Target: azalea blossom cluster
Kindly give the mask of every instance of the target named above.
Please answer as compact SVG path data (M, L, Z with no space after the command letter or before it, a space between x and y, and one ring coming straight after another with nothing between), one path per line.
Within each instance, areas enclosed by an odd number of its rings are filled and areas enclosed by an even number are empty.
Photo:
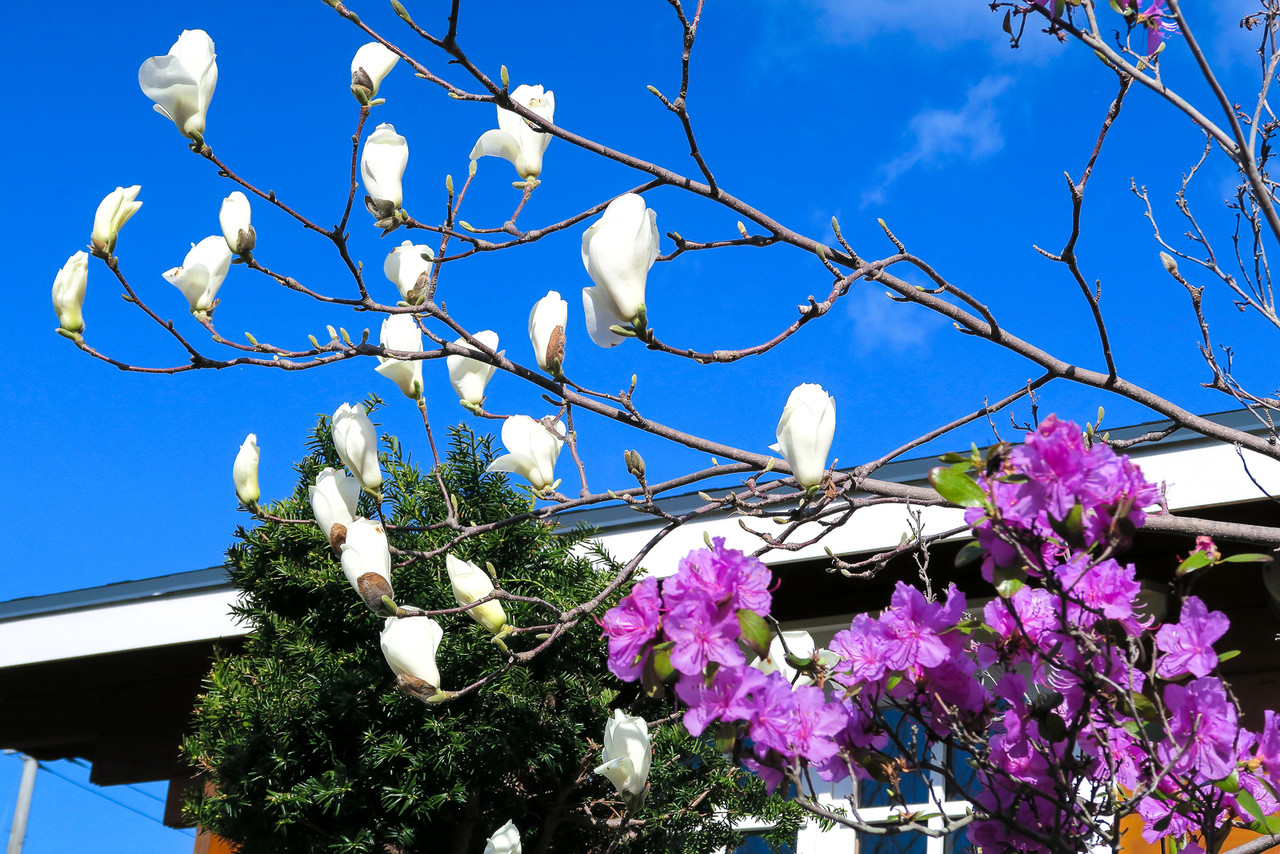
M1139 0L1109 0L1111 7L1127 19L1130 28L1146 34L1142 46L1145 56L1153 56L1157 54L1167 37L1179 34L1179 29L1168 8L1166 0L1152 0L1144 6L1140 5ZM1063 5L1062 0L1031 0L1032 6L1041 8L1049 15L1061 14Z
M1129 460L1101 444L1086 446L1076 425L1050 417L1017 448L998 447L976 478L981 497L966 517L979 537L986 576L1000 592L974 615L965 596L952 585L941 602L900 581L880 614L860 614L820 652L802 641L784 649L760 631L769 612L771 575L763 563L716 542L689 555L670 579L644 578L602 619L613 672L626 681L673 682L689 732L698 736L715 724L719 742L774 787L787 780L802 786L809 772L830 783L853 777L876 780L900 791L900 776L946 770L928 759L944 746L967 755L973 779L951 781L976 808L968 838L984 850L1065 851L1104 840L1118 817L1135 811L1144 819L1146 840L1187 837L1231 820L1247 826L1280 809L1274 793L1280 782L1280 718L1268 711L1259 734L1241 728L1236 700L1215 672L1219 659L1212 645L1227 631L1228 619L1191 595L1182 600L1179 619L1153 630L1154 619L1142 612L1135 570L1110 556L1141 524L1159 492ZM918 743L904 743L894 715L917 723ZM748 666L743 644L775 664Z

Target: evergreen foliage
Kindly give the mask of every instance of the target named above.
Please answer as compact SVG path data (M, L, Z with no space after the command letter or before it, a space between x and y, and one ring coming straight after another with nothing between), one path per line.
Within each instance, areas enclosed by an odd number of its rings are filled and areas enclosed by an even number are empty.
M266 522L239 531L227 557L242 601L235 611L252 631L240 653L219 658L209 676L184 750L212 785L187 805L198 825L237 844L242 854L293 852L481 852L487 837L510 818L520 828L525 852L604 852L617 840L615 851L730 851L741 841L730 825L735 818L757 816L778 821L773 841L793 839L801 816L794 805L765 797L760 780L716 755L714 742L688 737L669 703L648 699L607 672L605 644L593 619L584 619L532 662L503 669L506 657L484 629L462 614L438 616L445 631L438 658L443 689L456 689L487 673L496 674L480 690L451 703L431 707L398 692L378 645L382 621L363 606L311 516L307 489L324 466L340 467L324 417L313 434L309 455L295 466L300 478L292 496L267 508L269 515L307 523ZM615 570L600 553L585 558L587 530L557 531L548 523L527 520L457 544L455 555L496 569L497 586L566 609L603 591ZM454 533L436 524L446 516L435 473L417 469L393 436L384 437L384 512L395 563L407 560L394 550L430 550L449 542ZM464 522L500 520L530 509L530 497L511 488L504 475L484 472L492 458L491 439L458 427L440 472ZM619 832L622 804L607 780L593 774L606 721L615 706L650 720L655 749L648 802ZM429 609L455 608L442 555L395 568L396 601ZM547 623L553 617L533 603L504 602L511 623L523 627ZM507 639L513 652L536 645L533 633ZM376 518L375 502L362 495L361 513Z

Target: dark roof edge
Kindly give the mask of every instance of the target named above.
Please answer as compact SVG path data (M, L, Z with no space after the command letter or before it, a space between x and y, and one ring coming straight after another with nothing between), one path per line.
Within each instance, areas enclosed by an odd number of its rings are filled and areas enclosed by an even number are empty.
M561 524L571 525L582 523L602 534L638 527L645 523L631 507L624 505L611 505L606 507L588 507L570 511L560 516ZM939 452L922 456L894 461L877 470L875 475L878 479L904 484L925 482L929 470L938 464ZM1222 443L1218 440L1182 428L1160 442L1149 442L1132 447L1124 452L1140 461L1143 456ZM656 503L675 515L705 504L697 493L732 489L741 485L741 478L706 481L690 492L668 495L658 499ZM1199 416L1224 426L1250 433L1264 433L1266 428L1248 410L1232 410ZM1128 440L1171 426L1172 420L1162 419L1101 432L1115 440ZM968 451L967 447L953 450Z
M58 612L194 594L231 588L228 567L219 566L151 578L127 581L59 593L27 597L0 602L0 621L32 616L47 616Z
M59 593L28 597L0 602L0 621L86 608L123 604L145 600L188 595L232 588L227 566L219 566ZM586 523L603 533L642 522L630 508L624 505L599 508L586 508L564 514L562 518L570 524ZM880 479L903 483L923 480L934 463L937 455L930 455L893 462L878 470L877 475ZM1136 446L1128 452L1135 457L1205 444L1214 444L1218 441L1184 429L1160 442ZM1263 426L1244 409L1202 416L1225 426L1250 432L1263 432ZM1107 432L1115 439L1130 439L1172 423L1166 420L1148 422ZM695 491L660 498L659 504L703 503ZM703 490L723 488L724 484L703 484Z

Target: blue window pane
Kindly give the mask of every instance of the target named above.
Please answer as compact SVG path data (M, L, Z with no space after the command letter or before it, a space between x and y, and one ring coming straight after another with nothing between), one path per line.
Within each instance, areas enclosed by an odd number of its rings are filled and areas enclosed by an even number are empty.
M918 804L928 802L930 795L929 786L925 774L917 771L903 773L898 782L900 789L896 794L891 792L890 786L867 780L860 781L859 801L862 806L888 806L901 803ZM920 725L896 710L888 710L883 717L890 730L890 741L883 750L890 755L900 755L904 751L915 758L918 763L926 756L926 734Z
M966 827L953 834L947 836L945 849L947 854L971 854L972 848L968 841L967 834L967 827Z
M873 835L858 833L858 854L926 854L928 839L917 833L905 833L893 835Z
M955 781L948 780L947 791L947 799L952 800L970 800L980 787L975 770L969 762L971 754L961 750L953 749L948 751L948 768Z
M786 844L777 848L771 848L761 835L757 833L748 833L743 844L736 849L731 854L795 854L795 844Z

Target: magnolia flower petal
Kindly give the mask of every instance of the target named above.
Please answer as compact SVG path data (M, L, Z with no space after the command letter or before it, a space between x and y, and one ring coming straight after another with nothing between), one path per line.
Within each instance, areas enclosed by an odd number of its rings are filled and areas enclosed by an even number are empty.
M255 434L250 433L240 448L233 464L233 479L237 496L240 501L245 507L252 508L260 497L260 492L258 476L259 458L260 454Z
M476 160L482 156L495 156L503 158L515 165L521 154L520 145L516 138L504 130L488 130L477 141L470 155L470 160Z
M82 331L84 327L82 308L87 285L88 255L85 251L78 251L72 255L56 275L52 291L52 301L61 328L74 333Z
M354 76L361 68L367 74L372 85L370 92L370 97L376 96L381 83L399 59L398 55L379 42L370 42L359 48L353 58L351 65L351 70L354 84Z
M626 326L629 322L618 317L611 300L601 287L583 288L583 304L588 333L593 342L602 347L611 348L623 342L626 338L611 331L610 326Z
M518 830L512 821L508 821L491 836L486 842L484 854L522 854L522 844Z
M440 685L440 678L436 659L443 632L438 622L430 618L418 617L398 618L389 616L385 621L380 640L384 657L392 671L399 676L411 676L421 680L438 689Z

